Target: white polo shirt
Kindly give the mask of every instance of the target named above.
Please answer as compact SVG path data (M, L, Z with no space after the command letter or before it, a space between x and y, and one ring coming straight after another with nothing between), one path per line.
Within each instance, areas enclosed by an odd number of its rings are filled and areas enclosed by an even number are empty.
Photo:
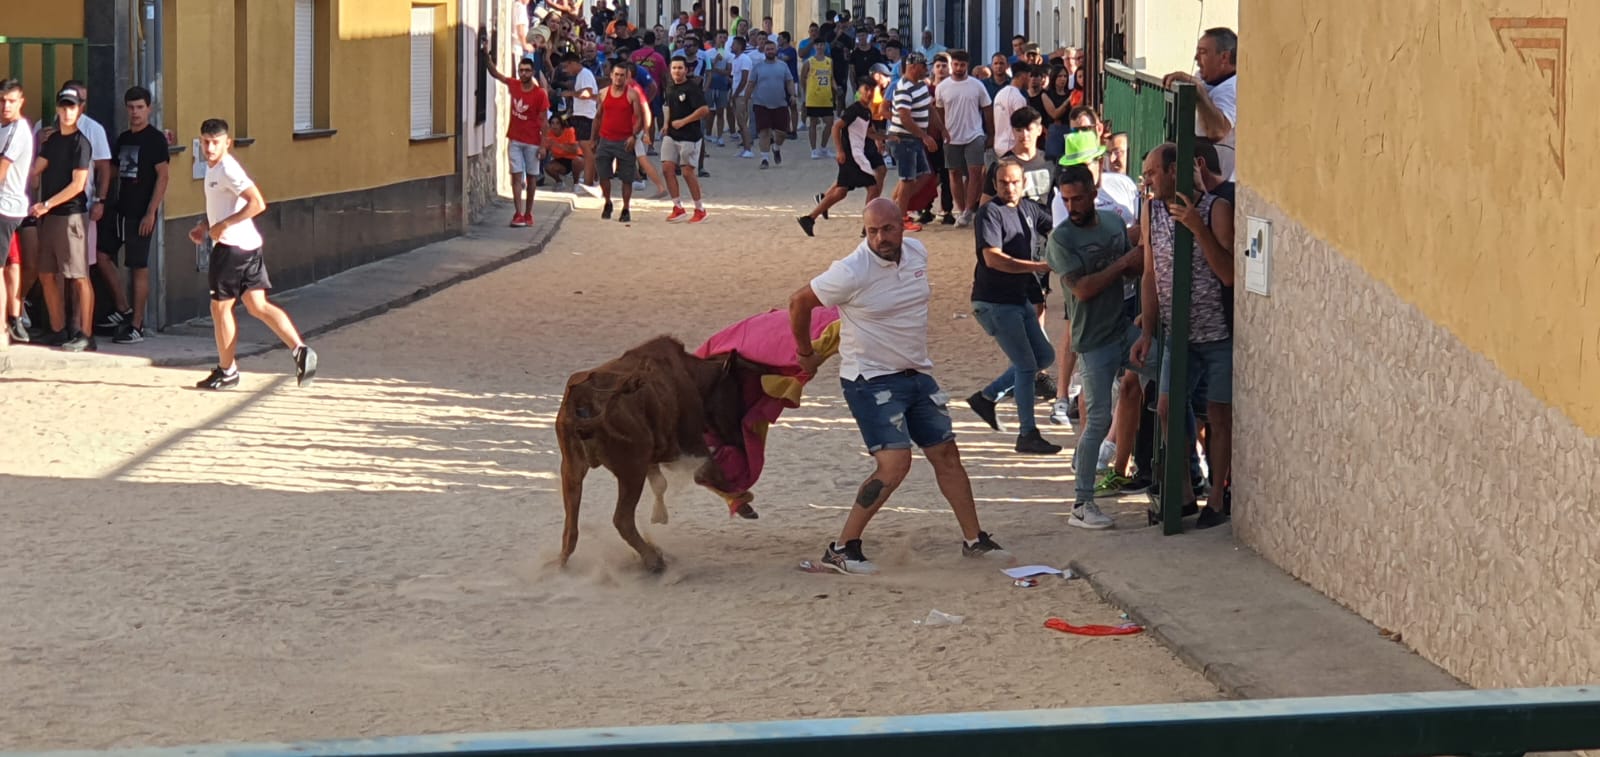
M851 254L833 263L829 269L811 281L811 288L824 306L839 306L841 322L840 374L843 379L872 378L911 370L930 372L933 366L928 351L928 324L931 290L928 278L928 252L921 242L908 238L902 242L902 259L898 264L876 256L864 239Z
M1220 175L1230 182L1236 180L1236 159L1237 87L1237 75L1232 75L1216 85L1205 85L1212 102L1233 127L1225 138L1216 144L1219 161ZM1196 136L1204 136L1204 130L1196 118Z

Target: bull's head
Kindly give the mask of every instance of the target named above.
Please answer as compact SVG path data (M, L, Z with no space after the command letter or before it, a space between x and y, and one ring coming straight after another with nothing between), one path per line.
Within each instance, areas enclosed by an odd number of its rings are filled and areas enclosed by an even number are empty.
M742 421L746 411L743 389L747 381L758 381L762 375L778 372L773 368L744 359L735 351L710 356L705 362L710 369L704 372L704 382L700 387L704 403L707 425L726 444L743 449Z
M613 396L638 390L644 378L637 374L622 374L606 371L591 371L574 373L568 380L566 403L571 405L573 417L581 421L590 421L598 419Z

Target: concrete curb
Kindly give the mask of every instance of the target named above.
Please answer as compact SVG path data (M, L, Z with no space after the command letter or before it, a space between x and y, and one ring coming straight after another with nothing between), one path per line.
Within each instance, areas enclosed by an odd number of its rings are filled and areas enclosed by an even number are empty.
M19 349L15 345L7 352L0 352L0 373L16 370L67 370L91 364L98 368L209 366L216 361L209 325L178 324L164 331L159 339L173 338L194 340L196 349L189 354L136 355L106 352L86 353L70 353L24 346L25 356L13 361L11 357ZM572 211L570 205L560 204L549 224L534 229L534 236L526 245L509 254L495 258L435 281L431 281L372 306L353 312L339 315L324 322L302 325L302 337L309 339L414 303L456 285L542 253ZM279 342L245 341L241 339L237 353L238 358L253 357L286 348Z
M1157 529L1124 533L1101 540L1069 563L1106 601L1119 608L1230 698L1251 699L1465 689L1466 685L1405 646L1382 637L1375 625L1290 575L1233 538L1231 527L1165 538Z
M542 253L571 212L561 212L549 225L539 230L529 245L509 255L498 258L436 282L429 283L377 305L302 330L301 337L309 339L417 302L458 284L474 279ZM143 364L159 367L186 367L212 364L216 356L209 354L201 358L159 357L145 360ZM248 358L287 348L280 343L240 345L235 359Z

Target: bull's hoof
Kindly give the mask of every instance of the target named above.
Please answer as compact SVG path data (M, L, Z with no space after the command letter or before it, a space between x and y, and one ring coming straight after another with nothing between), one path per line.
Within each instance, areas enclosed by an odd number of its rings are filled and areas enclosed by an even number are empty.
M663 510L652 512L651 521L652 524L666 524L670 521L667 512Z
M644 567L650 574L660 574L665 571L666 565L663 555L657 554L653 556L643 556Z
M754 520L759 518L759 514L753 509L750 504L746 503L740 505L733 510L733 514L743 519Z

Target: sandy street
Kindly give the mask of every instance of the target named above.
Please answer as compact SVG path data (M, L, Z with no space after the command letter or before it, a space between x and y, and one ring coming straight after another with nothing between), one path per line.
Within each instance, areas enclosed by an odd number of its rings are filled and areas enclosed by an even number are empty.
M663 203L636 203L632 226L600 221L597 201L585 199L543 254L317 340L324 369L314 389L296 391L285 351L241 362L245 384L234 394L188 390L205 370L115 368L7 374L0 382L7 424L0 455L0 748L97 747L1140 703L1215 699L1217 691L1148 636L1085 639L1043 629L1046 617L1107 624L1119 618L1082 580L1018 589L990 563L962 559L957 528L923 461L867 533L866 551L885 571L875 578L800 574L796 561L820 556L871 465L839 393L835 361L772 434L754 522L728 520L723 503L675 478L671 525L647 527L670 561L664 577L645 575L609 523L616 487L604 470L589 475L580 546L568 571L551 569L562 521L552 421L566 376L662 332L695 344L726 323L784 304L789 293L858 244L860 192L807 239L793 220L832 179L833 162L807 160L803 144L769 172L713 147L706 225L667 225ZM985 528L1022 561L1065 565L1076 545L1107 536L1067 529L1073 437L1045 423L1045 436L1070 448L1057 458L1025 458L1010 451L1015 435L990 433L960 401L1005 368L1003 357L970 316L972 231L934 225L919 235L933 252L935 375L949 392ZM1143 528L1143 499L1106 503L1121 528ZM968 617L956 628L913 625L934 608Z

